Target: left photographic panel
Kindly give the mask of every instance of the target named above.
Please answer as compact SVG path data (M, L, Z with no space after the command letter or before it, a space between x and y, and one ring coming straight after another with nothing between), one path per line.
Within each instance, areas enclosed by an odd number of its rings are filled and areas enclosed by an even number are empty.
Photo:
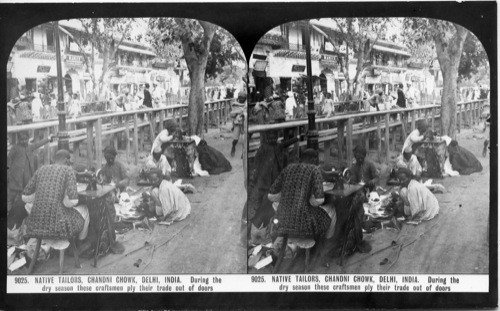
M82 275L211 274L246 273L246 234L241 232L243 208L246 200L244 163L246 147L242 136L245 128L247 62L239 44L231 34L219 26L199 20L175 18L96 18L51 21L26 30L12 48L7 66L7 148L8 264L7 275L51 275L55 274Z

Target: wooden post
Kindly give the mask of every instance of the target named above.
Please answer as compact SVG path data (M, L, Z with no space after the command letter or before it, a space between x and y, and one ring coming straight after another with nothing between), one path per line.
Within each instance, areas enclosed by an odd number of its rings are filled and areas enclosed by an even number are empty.
M406 140L406 128L407 122L404 122L408 120L406 118L406 114L405 112L401 112L402 131L402 139L403 141Z
M339 167L342 167L343 161L343 148L344 134L345 120L340 120L338 121L337 130L337 134L338 154L338 159ZM350 166L351 163L347 163L347 166Z
M389 116L390 118L389 113L386 113L385 116L385 121L386 125L385 132L385 139L386 163L388 164L390 160L390 137L389 133L390 131Z
M50 164L50 142L49 142L44 145L44 164L46 165ZM48 138L50 135L50 128L46 128L44 134L44 138Z
M129 120L128 116L125 116L125 133L126 145L125 143L126 151L126 157L127 163L130 163L130 133L129 124ZM137 113L133 114L136 115Z
M460 134L460 130L462 129L462 105L458 104L460 105L457 105L458 121L458 131Z
M411 119L412 117L411 124L411 131L414 131L416 127L416 119L415 110L412 110L411 113Z
M432 119L431 121L431 125L434 130L435 126L435 117L436 113L435 108L434 106L431 110L431 115Z
M365 147L366 150L368 151L370 147L370 143L369 145L370 139L370 132L366 132L364 133L363 134L363 139ZM367 118L365 117L363 117L363 126L362 130L366 130L367 128Z
M151 112L150 125L150 137L151 143L155 138L155 133L156 117L154 112Z
M473 105L474 105L472 101L469 105L469 112L470 124L470 128L472 129L474 122L473 109Z
M349 117L347 121L347 130L346 134L347 150L347 164L349 167L352 162L353 158L353 134L352 136L353 128L353 118Z
M217 128L221 127L220 126L221 114L221 106L222 102L219 101L217 104L216 118Z
M183 120L183 109L182 107L177 109L178 110L179 118L179 124L180 128L182 128ZM174 113L175 115L175 112Z
M97 163L96 165L96 169L100 168L102 165L102 150L103 152L102 143L102 118L98 118L95 125L96 135L96 159Z
M215 122L216 117L215 116L215 107L217 103L215 102L214 101L211 105L211 114L209 126L209 128L211 124Z
M472 107L472 108L473 124L475 125L477 120L476 116L476 112L477 102L473 102Z
M165 114L165 110L162 110L160 113L159 118L160 116L160 125L159 130L160 132L163 131L164 127Z
M113 144L115 149L118 150L118 133L115 133L111 135L112 141L111 143ZM119 124L118 117L113 117L111 120L111 125L110 129L112 129L116 127L119 127Z
M138 128L139 138L139 149L142 149L144 147L145 137L145 128L146 127L142 126Z
M87 164L89 168L93 166L94 159L93 152L93 147L94 137L93 133L94 121L88 121L87 124Z
M230 105L231 100L228 100L224 102L223 106L224 120L224 124L226 125L228 120L229 110L229 108L228 108Z
M134 120L133 118L134 124L133 140L134 158L134 164L137 165L138 163L138 118L137 114L134 114Z
M378 162L381 163L381 155L382 151L381 142L381 126L380 122L381 120L380 116L377 115L375 118L377 125L377 146Z

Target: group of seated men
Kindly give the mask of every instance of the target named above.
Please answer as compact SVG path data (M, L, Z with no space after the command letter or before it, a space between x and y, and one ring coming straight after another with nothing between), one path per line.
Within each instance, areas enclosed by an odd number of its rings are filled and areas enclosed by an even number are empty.
M60 249L66 248L70 241L75 241L81 253L90 250L94 247L98 231L96 222L98 210L87 208L86 201L79 200L77 185L76 172L71 166L71 153L63 149L56 152L52 164L43 166L36 170L34 168L33 150L38 146L46 142L44 140L35 146L29 143L29 136L27 132L22 132L18 137L17 144L13 145L8 156L8 222L9 232L23 228L25 238L42 238L45 244ZM161 220L169 222L182 220L189 215L191 208L189 201L183 192L171 182L171 168L169 162L161 152L161 149L155 148L145 162L145 166L151 168L149 174L152 185L149 194L151 198L150 211ZM126 166L117 159L117 150L110 144L103 151L106 162L100 169L106 183L114 185L116 190L103 197L102 203L110 219L114 222L116 214L115 205L117 198L117 193L127 190L130 180ZM113 240L109 242L111 251L120 253L124 250L115 240L115 233L113 228L111 235Z
M318 153L311 149L306 149L302 154L300 163L290 164L283 169L272 185L268 193L268 199L273 202L276 212L276 230L279 236L286 236L294 238L316 239L323 237L335 220L328 212L328 208L322 207L324 199L322 167L318 165ZM433 134L427 123L423 121L418 123L417 128L408 135L394 169L397 185L393 194L399 196L396 215L404 216L405 220L417 223L434 218L439 212L439 202L432 192L439 188L429 184L422 183L423 166L417 156L417 149ZM351 175L349 182L353 184L361 184L365 193L376 189L376 185L380 182L380 175L374 163L367 158L367 152L363 146L357 146L353 149L354 161L350 167ZM458 145L457 141L451 141L447 148L448 156L453 168L463 174L481 171L481 165L472 153ZM358 247L358 251L369 251L370 248ZM357 221L363 221L364 212L360 212L361 218Z

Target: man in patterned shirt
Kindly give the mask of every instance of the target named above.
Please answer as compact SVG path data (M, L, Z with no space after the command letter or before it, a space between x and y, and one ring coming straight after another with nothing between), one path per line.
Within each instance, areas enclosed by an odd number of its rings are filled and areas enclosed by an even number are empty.
M303 154L301 163L294 163L289 165L283 170L270 188L268 196L269 200L273 202L279 202L277 210L277 218L278 222L277 227L278 236L287 236L291 238L312 238L316 239L325 235L330 224L331 220L327 212L319 206L324 203L323 180L322 173L318 166L318 152L312 149L306 149Z
M86 232L89 222L89 217L87 208L82 206L75 208L78 202L78 197L76 181L76 177L74 171L70 166L70 153L66 150L59 150L55 155L55 163L52 165L45 165L37 171L24 190L22 197L23 201L32 205L26 224L27 226L27 236L52 240L69 239L78 236L81 241L86 237Z

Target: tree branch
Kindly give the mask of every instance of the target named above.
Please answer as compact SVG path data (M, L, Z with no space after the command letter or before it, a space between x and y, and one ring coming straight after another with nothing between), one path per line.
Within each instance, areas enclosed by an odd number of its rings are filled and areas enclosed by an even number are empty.
M198 21L204 30L202 47L208 54L209 50L209 47L214 35L215 35L215 25L204 21Z

